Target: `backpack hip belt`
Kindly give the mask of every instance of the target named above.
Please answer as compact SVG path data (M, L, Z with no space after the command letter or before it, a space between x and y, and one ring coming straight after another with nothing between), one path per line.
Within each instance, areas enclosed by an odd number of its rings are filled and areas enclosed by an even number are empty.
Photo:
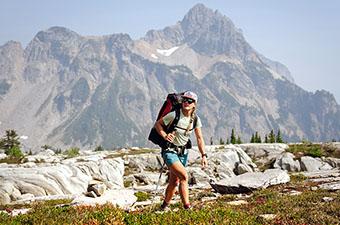
M185 144L184 146L176 146L174 145L170 147L165 149L162 149L162 151L167 152L173 152L180 156L182 156L185 152L186 148Z

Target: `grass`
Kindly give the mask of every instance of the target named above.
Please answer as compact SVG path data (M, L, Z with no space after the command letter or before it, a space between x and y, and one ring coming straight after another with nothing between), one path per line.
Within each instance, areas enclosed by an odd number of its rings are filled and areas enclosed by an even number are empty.
M117 158L129 155L138 155L142 154L157 153L159 152L159 149L154 149L142 148L140 149L129 149L128 152L118 152L120 151L111 154L105 157L105 159L113 158Z
M290 175L290 182L294 184L300 184L306 180L307 180L307 177L304 175L300 173L292 175Z
M4 213L0 213L0 224L339 224L340 218L340 197L339 192L330 192L321 190L315 191L311 191L305 185L305 178L298 175L294 179L294 186L290 184L281 185L262 190L255 191L250 197L246 198L248 204L236 206L227 204L230 201L235 200L235 195L226 195L221 197L216 200L204 202L200 201L202 195L197 195L192 201L194 208L189 211L183 209L180 203L172 204L171 208L176 210L160 213L156 209L160 206L158 205L133 212L127 212L110 204L99 206L55 206L54 204L38 203L32 205L32 210L27 214L12 217ZM304 191L299 195L290 195L282 190L292 189L293 190L298 188ZM276 214L275 218L271 220L266 220L261 217L262 214ZM325 197L330 197L334 200L326 203L321 199ZM208 192L203 195L209 195ZM142 192L141 196L145 197Z
M340 220L340 211L339 213L340 202L339 193L323 191L310 191L308 190L299 195L283 195L279 192L270 190L263 190L255 193L250 200L250 205L241 209L248 212L248 213L256 215L272 213L277 215L277 218L270 223L274 224L338 224ZM331 197L335 199L331 202L323 202L322 197Z
M328 157L340 158L340 149L337 149L331 145L327 143L323 144L315 144L307 142L300 144L290 144L288 150L287 148L287 152L291 152L292 153L298 158L302 156L321 157L323 156Z
M21 164L24 158L22 157L17 157L7 156L6 158L0 159L0 163L15 164Z
M38 204L42 205L43 206L55 206L59 205L68 204L72 202L72 199L56 199L54 200L38 201L34 203L33 205ZM0 210L11 209L15 209L28 208L32 207L32 205L32 204L12 204L10 205L0 205Z

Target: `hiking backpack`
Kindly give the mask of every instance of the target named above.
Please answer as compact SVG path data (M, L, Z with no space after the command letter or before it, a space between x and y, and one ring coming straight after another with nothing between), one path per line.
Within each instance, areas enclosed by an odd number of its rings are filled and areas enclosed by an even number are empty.
M182 96L184 92L180 93L174 93L168 94L168 95L159 112L156 121L157 121L169 113L173 111L175 111L175 117L173 121L169 124L167 126L163 126L163 128L166 133L170 133L173 132L180 118L180 113L182 100ZM169 142L165 140L164 139L157 131L155 127L154 125L150 132L148 139L149 140L155 144L160 146L163 150L164 149L171 147L172 143ZM187 144L186 143L186 148L191 148L191 143L190 138ZM193 127L195 127L197 122L197 118L195 115Z

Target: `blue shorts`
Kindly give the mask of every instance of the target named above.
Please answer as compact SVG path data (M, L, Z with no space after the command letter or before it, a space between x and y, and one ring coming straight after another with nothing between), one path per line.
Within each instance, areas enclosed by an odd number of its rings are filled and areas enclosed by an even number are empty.
M171 151L162 151L162 157L164 161L168 167L170 166L177 161L179 161L181 162L183 166L185 166L187 165L188 157L188 152L187 152L180 156L176 153Z

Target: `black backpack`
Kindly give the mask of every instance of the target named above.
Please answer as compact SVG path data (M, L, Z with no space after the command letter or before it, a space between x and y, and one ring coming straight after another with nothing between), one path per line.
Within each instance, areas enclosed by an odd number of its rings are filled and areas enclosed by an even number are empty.
M168 114L170 112L175 111L175 117L173 121L169 124L168 125L163 127L164 131L167 133L171 133L175 128L179 120L180 116L180 112L182 100L182 96L184 92L180 93L174 93L168 94L168 95L159 112L156 121ZM149 140L155 144L160 146L163 150L167 148L172 147L172 143L169 142L165 140L164 139L157 131L155 127L154 125L150 132L148 139ZM186 148L191 148L191 143L190 138L186 145ZM195 127L197 122L197 117L195 117L193 127Z

